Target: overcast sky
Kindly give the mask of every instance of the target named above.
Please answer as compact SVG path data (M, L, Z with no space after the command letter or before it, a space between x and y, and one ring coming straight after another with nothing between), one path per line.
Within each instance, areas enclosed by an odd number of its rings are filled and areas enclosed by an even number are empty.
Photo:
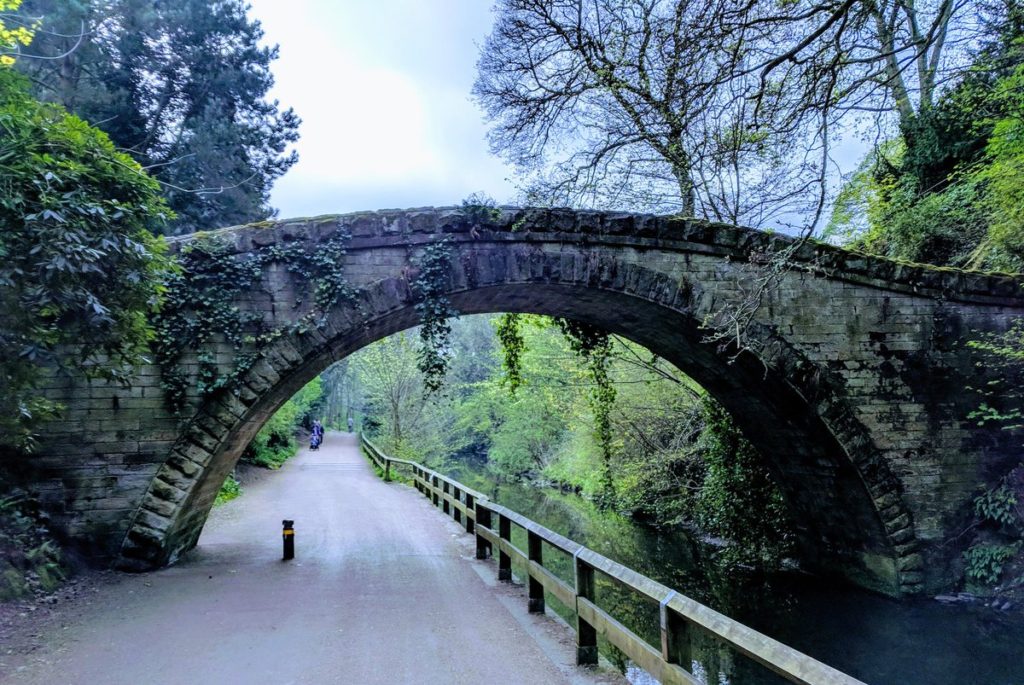
M371 209L459 204L470 193L482 191L502 202L512 199L511 171L488 152L482 115L468 97L474 80L478 49L492 26L488 0L306 0L299 2L251 0L253 16L262 22L268 43L280 45L280 58L271 66L277 82L271 95L294 109L303 121L297 146L300 161L275 184L271 200L282 218Z
M301 119L298 163L274 185L271 201L283 218L373 209L456 205L473 192L482 192L503 203L514 200L513 171L489 153L482 114L469 97L475 76L478 47L492 28L491 0L251 0L251 14L263 24L266 43L280 45L280 58L271 65L277 82L271 96L294 108ZM833 155L840 168L830 168L831 186L839 183L838 173L851 171L868 147L854 135L834 144Z

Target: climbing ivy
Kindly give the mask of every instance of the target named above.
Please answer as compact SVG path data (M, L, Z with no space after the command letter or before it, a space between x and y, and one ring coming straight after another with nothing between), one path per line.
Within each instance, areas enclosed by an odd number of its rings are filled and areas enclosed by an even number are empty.
M290 261L288 267L291 272L309 280L314 284L315 322L319 328L326 324L326 315L341 301L352 303L356 301L357 290L348 283L345 276L343 259L351 236L346 230L342 232L323 243L311 254L297 261Z
M200 235L183 247L177 257L176 267L167 283L164 303L155 323L154 349L168 406L178 415L184 411L189 393L190 377L180 364L187 353L195 351L197 366L195 389L201 397L223 388L231 388L242 375L252 367L264 346L289 330L300 332L325 325L327 313L341 300L355 301L356 291L345 281L343 261L350 235L344 230L310 250L299 243L261 247L244 254L235 254L229 245L216 235ZM314 308L293 324L272 329L266 325L261 312L244 311L237 304L242 295L262 286L264 270L274 264L281 264L296 281L298 296L293 306L300 308L307 283L312 285ZM229 345L235 354L233 367L224 374L209 346L216 341Z
M523 382L522 367L522 356L526 349L525 340L522 333L522 315L514 313L506 313L499 317L496 330L503 356L503 372L502 383L509 389L510 394L514 395Z
M450 319L459 315L447 296L452 252L450 239L445 237L428 246L414 263L416 276L411 285L417 301L415 306L420 320L420 348L418 352L418 367L424 376L424 388L429 395L440 390L447 373L451 331ZM495 221L500 218L501 212L493 199L482 193L474 193L462 201L461 211L470 223L470 235L475 239L482 224Z
M420 348L418 352L418 367L424 376L424 385L428 394L440 390L447 372L451 330L450 319L458 316L447 295L448 282L451 262L451 244L446 236L439 241L427 246L416 261L417 275L411 286L417 300L415 307L420 319Z
M591 409L594 415L594 434L602 455L601 491L596 503L603 508L611 507L615 501L615 490L611 470L614 438L611 421L611 413L616 397L616 391L609 375L609 365L612 349L612 342L608 333L598 327L571 319L557 318L556 322L574 352L586 362L593 385L589 398Z

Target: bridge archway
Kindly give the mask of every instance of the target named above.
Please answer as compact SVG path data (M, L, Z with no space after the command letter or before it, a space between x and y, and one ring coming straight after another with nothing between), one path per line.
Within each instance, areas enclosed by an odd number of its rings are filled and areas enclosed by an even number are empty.
M647 266L631 252L600 251L586 244L562 243L556 252L527 246L514 251L499 243L483 243L471 239L455 243L449 297L459 313L525 312L568 317L594 324L639 343L668 360L696 380L730 412L745 435L758 448L781 487L797 522L803 558L813 566L838 572L862 585L890 594L916 591L920 584L918 555L911 514L901 494L901 487L843 392L844 383L829 368L811 359L774 326L756 321L750 329L760 355L717 348L705 341L701 323L716 310L724 291L711 288L684 268L670 271ZM224 392L204 399L158 470L130 526L121 549L121 566L142 569L171 563L196 543L220 485L264 422L296 391L331 364L374 341L416 325L415 298L401 269L393 264L392 274L363 286L356 301L334 307L322 328L286 335L273 342L241 380L238 394Z

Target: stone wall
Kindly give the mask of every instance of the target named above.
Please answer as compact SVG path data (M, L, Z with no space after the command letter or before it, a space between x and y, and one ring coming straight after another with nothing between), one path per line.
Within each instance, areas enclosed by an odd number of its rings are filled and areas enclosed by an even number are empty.
M261 350L262 357L233 392L201 397L193 391L184 421L168 413L158 367L140 367L130 388L54 374L47 381L46 394L66 404L66 418L47 427L43 449L33 458L38 492L63 532L97 559L118 559L125 567L146 568L170 562L195 543L220 484L262 423L295 391L330 364L374 340L416 324L409 282L415 278L415 255L445 235L452 243L450 298L461 313L517 311L567 316L600 325L641 343L690 374L729 409L777 477L799 523L802 550L808 563L888 594L914 593L948 584L956 559L942 543L964 522L977 489L1020 455L1004 434L976 427L965 418L979 400L964 389L977 381L975 363L964 342L979 331L1004 331L1024 310L1022 283L1010 278L904 264L739 228L665 218L562 210L509 210L484 223L455 209L363 213L225 229L212 234L241 257L271 245L303 245L309 249L344 232L350 233L344 273L360 294L329 312L322 326L292 330ZM702 326L757 291L765 251L792 248L794 266L769 287L749 326L752 353L710 344ZM262 285L236 303L274 327L286 326L310 311L310 286L282 268L266 268ZM223 344L212 350L221 368L229 371L238 352ZM183 367L195 374L198 362L189 357ZM173 244L178 250L194 237L184 236Z

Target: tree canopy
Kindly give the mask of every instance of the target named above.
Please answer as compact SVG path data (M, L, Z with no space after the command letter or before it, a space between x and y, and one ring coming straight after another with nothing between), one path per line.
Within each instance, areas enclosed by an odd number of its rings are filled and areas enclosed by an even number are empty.
M874 148L840 193L828 230L831 237L868 251L902 259L945 265L1018 271L1024 269L1024 182L1024 97L1024 9L1016 6L1002 25L978 51L968 74L902 126L903 135L888 139Z
M299 119L294 112L266 99L273 82L269 64L277 57L277 48L260 46L263 33L259 23L247 17L247 5L240 0L180 0L172 3L144 0L30 0L21 8L25 14L42 17L33 51L43 59L22 59L17 66L32 78L34 93L42 100L58 103L107 132L114 144L131 155L158 180L176 217L169 225L170 232L177 233L214 228L264 219L275 214L268 201L271 184L297 161L296 154L286 149L298 136Z
M875 0L860 3L850 0L735 3L727 0L504 0L497 4L495 27L482 49L474 93L492 123L491 147L525 172L527 194L538 200L562 204L677 211L738 224L760 225L802 212L798 224L815 226L827 201L827 183L834 136L866 112L879 132L896 125L909 136L915 117L928 109L938 93L970 65L970 43L1007 12L1005 2Z

